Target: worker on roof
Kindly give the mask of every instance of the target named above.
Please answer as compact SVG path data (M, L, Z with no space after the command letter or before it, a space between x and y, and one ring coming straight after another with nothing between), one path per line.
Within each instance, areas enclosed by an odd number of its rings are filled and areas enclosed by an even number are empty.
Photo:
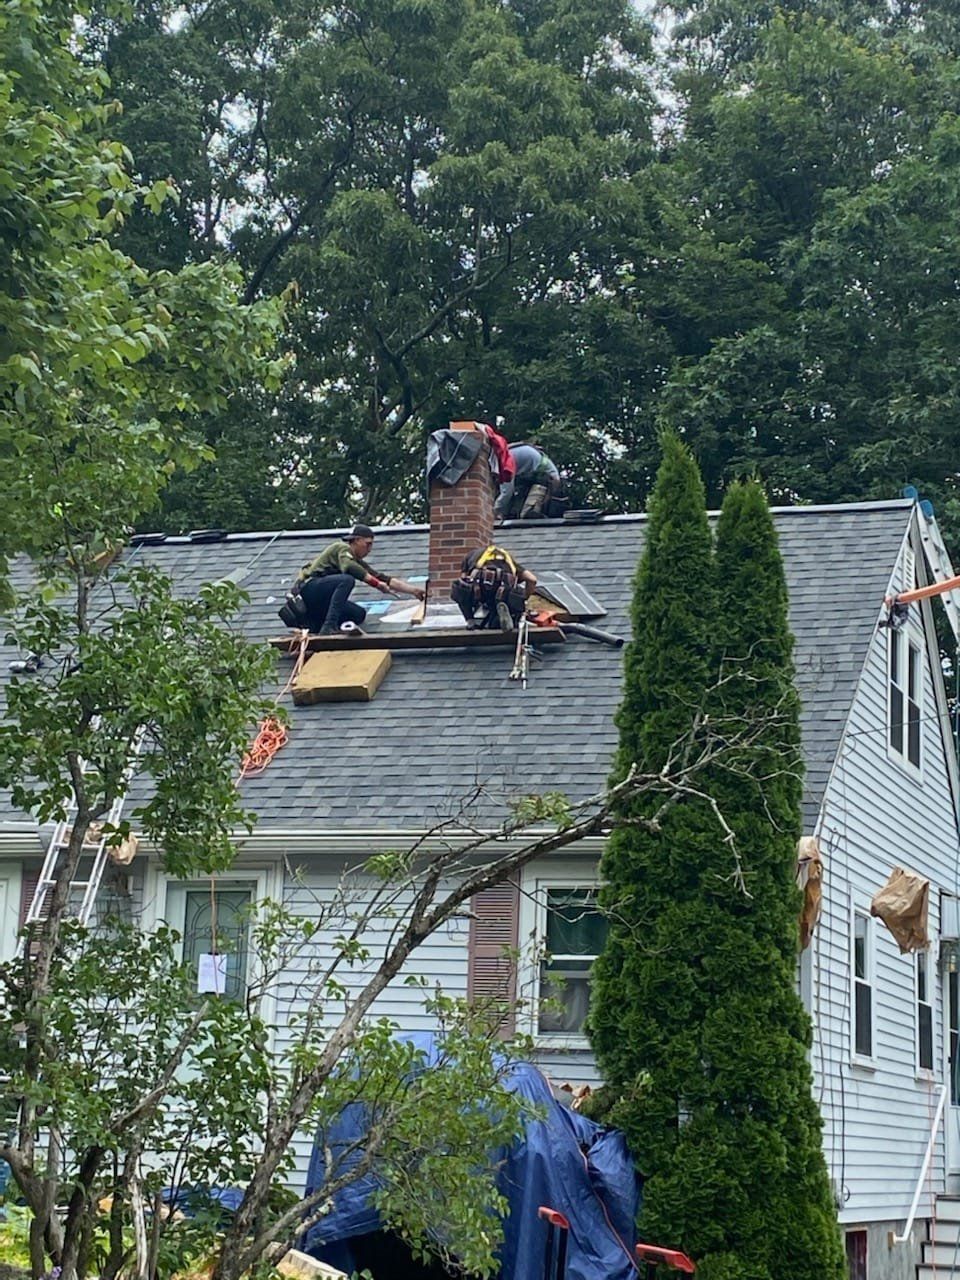
M537 580L535 574L521 566L506 549L494 544L476 549L465 556L461 566L461 576L451 587L450 595L459 607L469 627L478 629L497 628L507 631L513 631L525 609L527 593L535 587Z
M424 599L424 588L398 577L374 569L365 561L374 544L374 533L368 526L357 524L348 535L329 544L310 562L302 567L293 588L279 614L287 626L302 628L324 635L336 634L344 621L362 625L367 612L360 606L350 601L349 596L359 581L384 593L399 593Z
M532 443L520 442L509 445L509 452L515 468L513 476L502 478L494 508L496 519L505 519L519 515L520 519L538 519L547 514L550 501L559 497L561 489L561 478L557 467L542 449Z

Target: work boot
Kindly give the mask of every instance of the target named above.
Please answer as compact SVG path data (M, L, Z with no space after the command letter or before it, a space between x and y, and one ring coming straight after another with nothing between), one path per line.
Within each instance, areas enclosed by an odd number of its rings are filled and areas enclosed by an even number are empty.
M505 632L512 632L514 629L514 623L512 615L506 603L502 601L497 604L497 616L501 630Z
M542 518L544 513L543 509L548 496L548 489L546 485L540 484L533 484L527 494L520 513L520 519L537 519Z
M329 636L340 635L340 629L338 625L329 622L325 622L318 633L321 636Z

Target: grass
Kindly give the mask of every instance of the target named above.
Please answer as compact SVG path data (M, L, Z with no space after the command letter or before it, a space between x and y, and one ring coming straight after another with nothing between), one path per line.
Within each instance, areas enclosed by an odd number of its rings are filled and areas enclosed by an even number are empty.
M20 1276L28 1277L29 1254L27 1245L29 1225L29 1218L25 1209L12 1205L6 1205L6 1219L0 1222L0 1257L3 1261L0 1265L0 1280L19 1280Z

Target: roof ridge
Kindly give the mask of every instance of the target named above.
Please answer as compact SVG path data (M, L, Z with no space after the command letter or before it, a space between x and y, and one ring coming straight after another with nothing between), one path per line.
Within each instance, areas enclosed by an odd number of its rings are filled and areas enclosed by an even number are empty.
M835 512L908 509L913 507L914 499L899 498L895 499L822 504L773 506L770 513L777 516L807 516ZM287 530L257 530L226 533L222 541L243 542L329 538L342 537L349 531L350 526ZM636 513L618 513L600 517L596 522L584 524L560 518L534 521L508 520L497 528L561 527L571 529L592 528L605 525L646 523L648 517L646 512ZM399 523L373 526L373 531L377 537L429 532L429 523ZM166 537L165 545L196 545L189 534L179 535L173 534ZM710 509L707 515L714 517L719 515L719 509Z

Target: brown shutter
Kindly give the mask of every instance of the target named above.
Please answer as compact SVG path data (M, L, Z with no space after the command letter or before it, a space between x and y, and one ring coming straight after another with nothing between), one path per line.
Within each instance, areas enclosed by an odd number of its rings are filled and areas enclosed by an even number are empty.
M500 1035L505 1039L515 1032L515 1018L512 1006L517 994L517 969L516 950L518 946L519 912L519 886L512 882L506 882L479 893L472 898L468 950L468 1000L480 1002L502 1002L509 1009L500 1028Z
M39 868L29 870L22 867L21 878L21 884L18 931L23 929L28 911L32 902L39 882L41 872Z

